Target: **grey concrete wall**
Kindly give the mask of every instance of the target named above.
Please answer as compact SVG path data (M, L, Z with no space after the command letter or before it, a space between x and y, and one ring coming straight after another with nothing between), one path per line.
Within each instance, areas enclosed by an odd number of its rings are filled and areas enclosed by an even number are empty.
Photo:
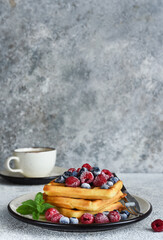
M31 0L0 0L0 147L0 161L2 165L6 157L10 155L16 147L47 146L56 147L58 152L56 165L65 167L78 166L86 162L120 172L163 172L163 150L162 146L163 134L163 11L163 1L159 0L111 0Z

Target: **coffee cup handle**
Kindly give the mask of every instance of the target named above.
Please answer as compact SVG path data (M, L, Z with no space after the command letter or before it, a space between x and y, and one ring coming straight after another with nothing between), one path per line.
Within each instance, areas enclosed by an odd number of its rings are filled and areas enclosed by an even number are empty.
M17 172L22 173L24 172L20 169L14 169L10 167L10 162L13 160L18 162L21 160L19 158L15 156L10 156L12 157L7 158L6 162L6 166L7 170L8 170L12 172L19 173Z

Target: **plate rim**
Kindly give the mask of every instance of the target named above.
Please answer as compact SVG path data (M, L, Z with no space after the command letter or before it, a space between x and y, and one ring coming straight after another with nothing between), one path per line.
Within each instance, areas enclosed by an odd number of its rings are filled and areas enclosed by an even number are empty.
M12 200L8 203L7 208L11 216L23 222L40 227L41 227L55 231L77 232L93 232L106 231L110 230L131 224L142 220L146 218L151 214L152 210L152 204L147 200L136 195L134 195L132 196L137 197L145 201L149 204L149 208L148 211L141 216L131 219L126 219L128 220L113 223L97 224L98 223L90 224L60 224L54 223L47 221L42 221L38 220L30 219L22 215L17 214L16 212L12 210L11 206L10 206L13 201L20 197L31 194L29 193L21 195L20 196Z

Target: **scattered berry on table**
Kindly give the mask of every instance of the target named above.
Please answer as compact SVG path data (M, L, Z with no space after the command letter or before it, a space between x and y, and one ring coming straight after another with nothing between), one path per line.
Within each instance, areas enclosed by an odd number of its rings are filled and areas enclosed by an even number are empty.
M56 184L57 183L65 183L65 179L62 175L58 177L55 179Z
M51 221L52 216L57 213L59 213L58 210L57 210L54 208L50 208L46 210L45 215L46 220Z
M92 224L94 221L94 216L92 214L88 213L84 213L81 217L80 220L82 224Z
M67 217L63 216L59 219L59 223L65 224L69 224L70 223L70 219Z
M104 189L108 189L109 187L106 183L104 184L99 188Z
M113 177L113 175L109 170L105 169L104 168L101 172L103 175L104 173L104 177L105 176L107 180L112 177Z
M51 219L51 222L55 223L59 223L60 218L64 215L61 215L63 214L57 213L53 215Z
M82 183L81 186L81 188L91 189L91 187L89 183Z
M93 182L93 185L96 187L100 187L107 182L107 181L103 174L100 174L96 176Z
M73 217L71 217L70 220L70 224L78 224L79 222L79 220L77 218Z
M83 172L80 176L81 183L89 183L93 182L94 178L93 174L91 173L93 172L85 171L87 172Z
M98 213L95 217L94 222L97 223L108 223L109 222L109 218L104 214L102 213Z
M108 181L107 184L109 187L113 186L113 182L112 181Z
M163 230L163 221L161 219L157 219L151 223L151 225L152 229L156 232L162 232Z
M76 187L80 186L80 181L77 177L71 176L67 178L65 182L65 185L68 187Z
M84 167L85 169L86 167L88 171L91 171L92 167L87 163L86 163L82 165L82 169Z
M120 221L121 217L119 213L120 212L114 211L110 211L108 215L108 217L111 223L112 222L116 222Z

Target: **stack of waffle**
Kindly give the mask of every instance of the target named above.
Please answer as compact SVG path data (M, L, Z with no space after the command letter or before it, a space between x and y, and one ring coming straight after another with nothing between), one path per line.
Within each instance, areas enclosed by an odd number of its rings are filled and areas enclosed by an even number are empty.
M124 209L122 204L118 201L125 196L121 190L123 186L123 182L119 180L118 182L108 189L102 189L99 187L94 187L90 189L83 188L79 187L68 187L63 183L55 183L55 179L48 184L44 186L44 193L43 195L45 202L52 204L59 212L65 216L69 217L73 217L80 218L83 214L87 212L93 214L101 213L105 211L119 210L120 211Z

